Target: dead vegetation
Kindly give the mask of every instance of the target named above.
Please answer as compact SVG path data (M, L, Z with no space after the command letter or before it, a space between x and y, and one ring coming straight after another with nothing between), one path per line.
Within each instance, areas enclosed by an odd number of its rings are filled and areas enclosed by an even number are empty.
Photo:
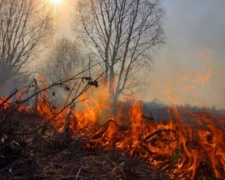
M75 107L76 103L83 100L83 96L90 87L98 88L98 78L93 80L91 77L78 77L76 76L67 80L58 82L42 88L36 88L35 92L27 97L23 96L28 90L19 91L15 90L8 97L0 99L0 176L4 179L184 179L224 179L225 162L224 141L225 135L223 126L225 121L224 117L220 117L203 113L190 113L197 123L190 126L185 126L176 106L172 109L171 119L164 123L156 121L150 112L149 116L143 115L140 104L136 101L127 111L125 106L120 109L122 113L119 116L111 118L103 124L97 123L96 118L99 118L93 110L91 106L87 106L82 112L77 112ZM47 97L46 91L56 86L63 87L68 93L67 103L60 109L56 108ZM80 81L76 89L72 88L65 83L72 80ZM26 103L33 98L36 102L36 106L32 108ZM104 108L109 109L107 104L103 102L103 106L97 105L97 112ZM104 97L100 95L101 101Z
M158 170L148 165L140 158L132 158L122 153L122 152L88 149L86 145L89 139L84 136L77 136L73 138L66 133L60 133L49 123L39 130L29 135L12 135L16 129L16 132L32 131L35 127L39 127L44 121L38 114L18 111L16 112L14 117L11 121L10 133L5 133L1 131L0 138L1 138L0 147L0 175L2 179L134 179L168 179ZM1 119L4 118L4 112L1 111Z

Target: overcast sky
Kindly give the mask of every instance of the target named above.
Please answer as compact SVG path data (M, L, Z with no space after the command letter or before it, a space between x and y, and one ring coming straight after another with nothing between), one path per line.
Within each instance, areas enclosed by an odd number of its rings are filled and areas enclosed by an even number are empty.
M165 95L171 94L178 104L183 104L188 103L193 105L208 106L215 106L219 108L225 108L225 9L225 0L162 0L162 4L164 7L166 12L164 20L164 24L167 44L165 44L154 58L153 68L151 72L145 74L147 81L147 85L141 88L143 96L146 100L151 100L156 99L164 103L169 103L172 101L165 98ZM57 19L58 35L68 36L71 32L70 27L71 20L70 18L73 11L73 3L77 0L65 0L64 6L60 6L56 12Z

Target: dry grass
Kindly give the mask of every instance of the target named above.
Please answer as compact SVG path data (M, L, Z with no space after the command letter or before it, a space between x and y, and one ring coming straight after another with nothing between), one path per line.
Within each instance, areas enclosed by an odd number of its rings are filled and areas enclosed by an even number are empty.
M49 124L35 133L27 135L13 135L13 133L29 132L44 123L40 116L34 113L22 112L14 112L14 116L10 117L10 126L5 126L1 128L0 141L0 175L1 179L80 179L167 179L165 175L159 170L148 165L141 158L132 158L120 152L89 149L86 146L88 139L87 137L79 137L71 138L67 133L60 133L57 131ZM2 111L0 115L3 120L7 113Z

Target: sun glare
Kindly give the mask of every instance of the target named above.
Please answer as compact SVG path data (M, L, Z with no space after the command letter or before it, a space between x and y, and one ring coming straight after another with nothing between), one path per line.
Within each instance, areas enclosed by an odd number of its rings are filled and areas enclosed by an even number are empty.
M58 4L63 0L51 0L49 1L53 4Z

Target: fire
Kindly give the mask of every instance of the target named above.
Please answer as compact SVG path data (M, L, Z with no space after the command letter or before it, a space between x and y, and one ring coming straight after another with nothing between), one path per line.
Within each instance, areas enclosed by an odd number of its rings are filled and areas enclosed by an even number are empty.
M97 148L103 148L108 149L112 148L126 153L132 156L144 158L147 162L168 172L172 178L178 177L179 178L187 178L194 179L198 173L199 174L204 163L209 163L206 165L211 166L210 172L217 178L222 178L223 174L225 171L225 148L225 135L224 131L216 127L215 123L212 119L192 113L189 113L195 118L199 125L195 127L188 125L179 113L179 109L174 105L172 112L169 112L171 117L166 124L161 122L149 122L145 119L143 119L141 103L135 102L130 109L129 116L129 125L125 131L121 131L118 122L122 120L110 120L107 125L99 129L91 139L88 147Z
M7 109L6 108L10 107L10 104L11 100L6 97L2 97L1 99L0 97L0 104L1 108Z
M202 113L188 113L192 120L187 120L179 113L180 109L174 104L173 108L168 108L169 119L162 121L154 121L152 117L148 117L143 115L141 102L136 101L128 108L126 103L120 102L118 113L117 115L112 115L111 108L111 100L107 88L98 88L89 93L84 93L79 97L80 103L61 112L50 103L47 98L47 93L40 95L38 101L37 112L47 120L52 120L51 123L60 131L64 131L69 128L72 132L73 136L82 135L88 136L89 140L87 144L88 148L112 150L120 151L135 157L141 157L148 163L163 170L169 174L171 178L193 179L201 173L208 173L212 176L219 179L224 178L225 166L225 129L219 128L225 125L225 118L210 114ZM172 92L165 97L173 99ZM0 103L5 99L0 99Z

